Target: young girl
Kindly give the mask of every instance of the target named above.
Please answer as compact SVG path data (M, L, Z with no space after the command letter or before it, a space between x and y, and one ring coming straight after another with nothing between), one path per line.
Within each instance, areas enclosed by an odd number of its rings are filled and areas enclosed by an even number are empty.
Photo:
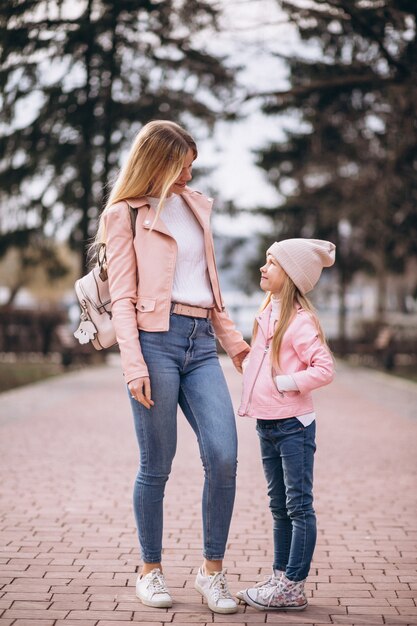
M323 268L333 265L335 258L335 245L327 241L308 239L290 239L275 243L268 249L266 263L261 269L261 287L268 295L255 322L252 347L244 374L243 391L239 415L257 418L257 428L273 521L274 553L273 573L266 581L238 593L237 597L258 610L303 609L307 606L304 584L309 571L316 540L316 519L313 507L313 461L315 449L315 415L310 391L331 382L334 373L332 356L326 344L317 315L305 295L315 287Z

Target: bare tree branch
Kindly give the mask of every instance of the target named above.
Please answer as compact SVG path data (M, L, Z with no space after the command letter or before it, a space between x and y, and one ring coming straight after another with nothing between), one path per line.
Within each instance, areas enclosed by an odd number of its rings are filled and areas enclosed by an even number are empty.
M387 49L382 40L376 33L365 18L362 17L352 4L347 2L344 0L338 0L337 6L339 6L350 18L353 24L356 24L363 33L377 44L382 54L389 64L391 66L403 72L406 68L394 58Z
M334 77L332 80L318 81L312 81L308 84L295 87L288 90L281 91L259 92L245 95L244 101L248 101L255 98L265 98L269 97L282 98L286 98L302 96L306 96L315 91L323 91L333 89L336 87L342 87L351 88L356 86L386 84L395 82L397 79L391 77L387 78L380 77L374 74L363 75Z

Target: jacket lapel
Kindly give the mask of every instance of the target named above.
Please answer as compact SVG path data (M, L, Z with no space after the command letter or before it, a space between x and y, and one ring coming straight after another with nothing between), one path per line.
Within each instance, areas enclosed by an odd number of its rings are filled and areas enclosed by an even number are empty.
M156 212L150 205L146 197L142 197L140 198L130 198L126 200L131 207L139 209L147 207L147 211L145 212L145 216L142 222L142 226L149 231L154 221L156 216ZM153 227L153 230L160 232L172 238L172 235L160 217L159 216Z
M181 195L181 196L193 213L203 229L205 234L209 226L212 205L213 201L208 199L204 196L195 192L191 192L187 187L186 189Z
M264 336L267 341L269 339L274 335L269 333L270 318L272 306L270 302L268 305L256 318L258 325Z

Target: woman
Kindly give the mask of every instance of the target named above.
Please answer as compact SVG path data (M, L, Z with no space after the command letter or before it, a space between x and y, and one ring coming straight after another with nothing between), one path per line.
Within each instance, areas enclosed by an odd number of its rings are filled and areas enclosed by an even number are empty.
M136 584L136 595L144 604L154 607L170 607L172 603L161 566L163 498L176 448L176 417L178 403L197 436L205 473L202 508L204 543L204 562L197 575L195 587L206 598L211 611L232 614L238 607L230 594L222 567L234 500L237 450L234 414L229 394L216 352L215 334L239 371L249 348L225 311L220 291L209 224L212 200L186 186L191 179L192 164L197 156L197 148L191 136L177 124L166 121L153 121L142 128L116 181L101 219L97 242L106 241L109 280L113 317L125 379L129 389L140 453L140 465L134 488L134 508L143 561L143 567ZM137 210L133 236L129 206Z

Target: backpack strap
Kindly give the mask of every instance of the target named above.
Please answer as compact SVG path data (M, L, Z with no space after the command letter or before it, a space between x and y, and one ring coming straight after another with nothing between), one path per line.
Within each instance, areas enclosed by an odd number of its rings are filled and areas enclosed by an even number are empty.
M133 208L126 200L127 205L128 205L132 229L133 237L135 237L136 231L136 223L137 213L137 209Z
M96 255L97 263L100 269L100 276L103 281L107 279L107 266L106 245L105 243L101 243L98 248ZM137 209L134 208L126 202L129 212L133 237L134 239L136 232L136 227Z

